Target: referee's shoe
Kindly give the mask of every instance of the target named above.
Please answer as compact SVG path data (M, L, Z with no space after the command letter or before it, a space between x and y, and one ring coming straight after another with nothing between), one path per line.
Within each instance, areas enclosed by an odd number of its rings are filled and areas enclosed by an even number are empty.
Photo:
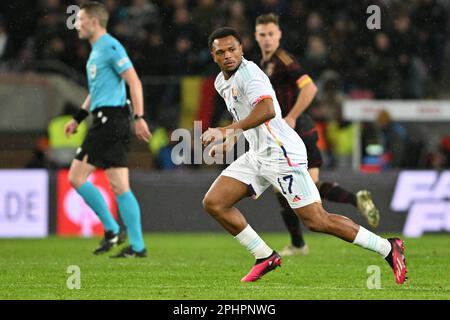
M94 250L93 254L99 255L109 251L112 248L121 244L125 242L126 238L126 233L125 231L121 229L118 234L115 234L111 231L106 231L104 237L101 241L98 247Z
M147 253L146 249L144 249L141 251L137 251L133 250L131 246L129 246L124 248L117 254L109 257L112 258L143 258L147 257Z

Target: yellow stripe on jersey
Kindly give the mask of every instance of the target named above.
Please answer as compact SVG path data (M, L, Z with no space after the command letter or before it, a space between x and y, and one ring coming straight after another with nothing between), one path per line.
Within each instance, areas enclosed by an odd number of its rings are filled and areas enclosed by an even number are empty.
M304 87L308 84L313 82L313 80L308 76L310 75L303 75L303 76L299 78L296 82L299 89L305 88Z

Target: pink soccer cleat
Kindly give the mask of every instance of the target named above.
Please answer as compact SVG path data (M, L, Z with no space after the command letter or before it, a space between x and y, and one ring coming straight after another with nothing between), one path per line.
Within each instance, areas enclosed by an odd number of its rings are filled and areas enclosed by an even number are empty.
M406 260L404 254L404 243L401 239L397 238L390 238L387 240L391 243L392 247L391 253L385 258L393 270L395 278L396 284L403 284L407 278L406 275L407 271L406 266Z
M274 251L269 257L264 259L265 260L258 259L254 266L253 267L247 275L241 279L241 282L253 282L259 280L262 276L271 271L275 269L276 267L281 266L281 259L280 255L276 252Z

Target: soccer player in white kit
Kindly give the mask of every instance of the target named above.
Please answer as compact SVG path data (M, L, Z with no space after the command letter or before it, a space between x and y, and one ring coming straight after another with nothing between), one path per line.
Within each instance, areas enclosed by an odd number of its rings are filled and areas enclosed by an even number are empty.
M209 37L209 47L214 60L221 70L215 81L215 88L222 97L234 119L234 123L226 127L210 128L202 134L202 141L205 147L216 141L210 150L210 155L224 153L232 148L238 136L242 131L251 148L224 170L212 185L203 200L204 209L214 218L250 252L254 255L256 262L248 274L241 279L242 282L252 282L260 279L263 275L281 265L281 257L265 243L246 221L243 215L234 205L247 196L259 197L269 185L275 186L285 196L291 207L303 222L310 230L334 235L346 241L376 252L383 256L393 269L396 282L402 284L406 277L406 266L403 241L397 238L385 239L356 224L346 217L326 212L322 207L319 192L307 170L307 155L304 143L291 127L282 119L280 107L269 79L257 65L243 57L240 35L232 28L225 27L215 30Z

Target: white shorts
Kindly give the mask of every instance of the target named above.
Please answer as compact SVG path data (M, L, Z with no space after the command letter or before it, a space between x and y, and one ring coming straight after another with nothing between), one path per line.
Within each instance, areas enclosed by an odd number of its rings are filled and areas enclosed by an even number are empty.
M253 198L256 199L271 185L277 188L286 198L291 208L299 208L315 202L321 202L320 194L307 169L307 164L302 164L295 166L289 166L287 162L279 161L265 161L260 159L256 156L247 152L241 156L223 171L221 175L234 178L248 185L254 194Z

